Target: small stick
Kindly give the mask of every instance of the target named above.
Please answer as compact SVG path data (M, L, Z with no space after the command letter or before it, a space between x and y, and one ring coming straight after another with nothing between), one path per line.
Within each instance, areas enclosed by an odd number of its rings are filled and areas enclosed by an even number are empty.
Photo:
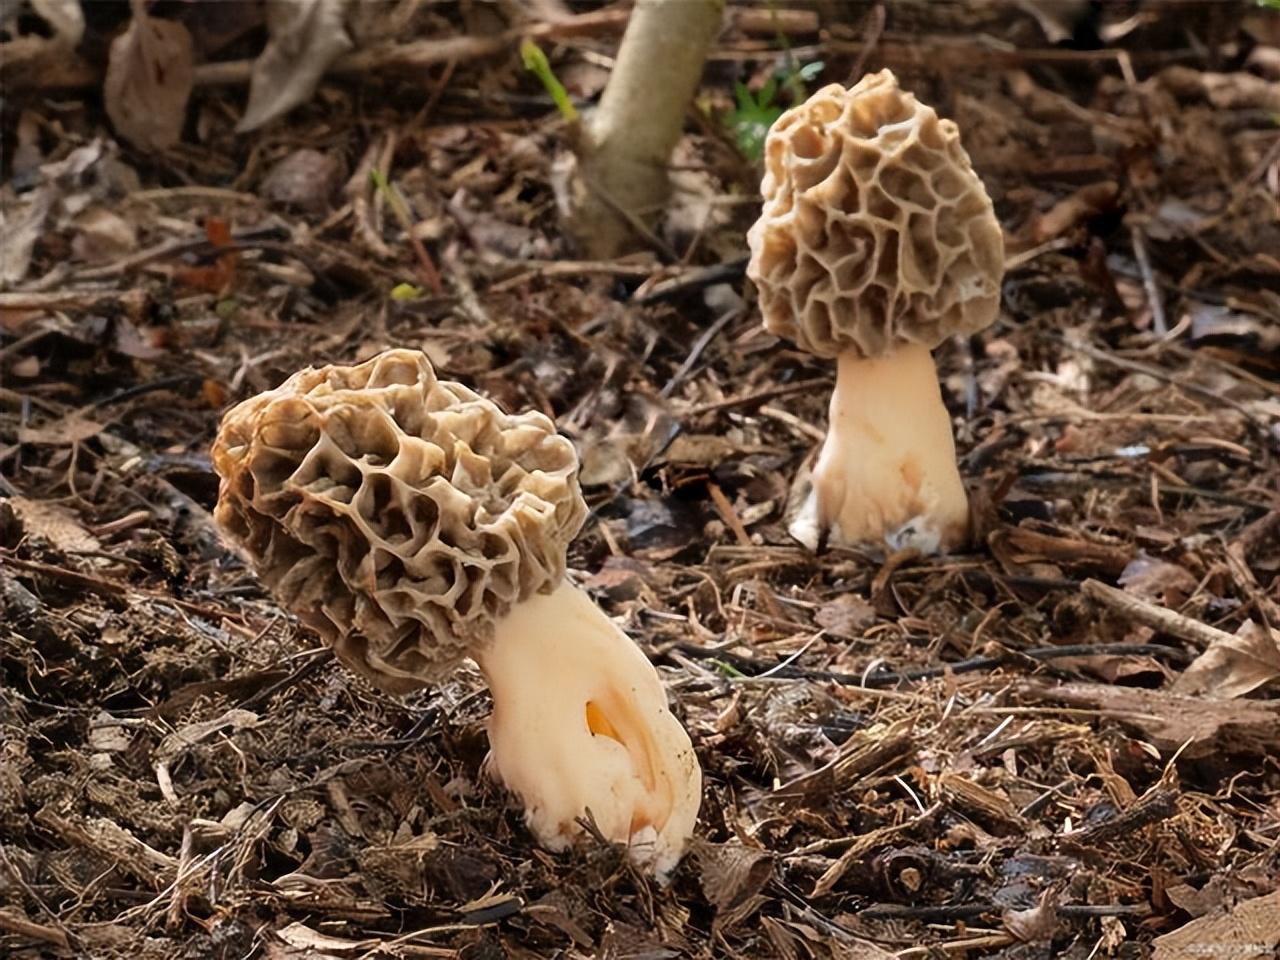
M1261 428L1265 426L1259 417L1242 403L1224 395L1221 390L1207 387L1186 379L1185 375L1178 375L1154 365L1128 359L1097 348L1083 342L1061 337L1061 341L1070 349L1084 354L1096 360L1122 369L1144 374L1173 385L1187 392L1196 394L1216 405L1226 405L1239 412L1253 425Z
M1171 818L1177 813L1177 793L1166 787L1158 787L1145 794L1127 809L1111 819L1067 835L1061 839L1077 845L1097 846L1113 840L1121 836L1130 835L1142 828Z
M717 512L725 523L733 532L739 544L743 546L753 546L752 541L745 527L730 501L717 484L709 482L707 488Z
M760 661L719 648L708 648L682 641L675 647L694 660L723 660L738 670L764 672L785 679L823 680L854 688L875 689L939 678L951 674L973 673L1030 661L1049 662L1058 659L1098 655L1144 656L1160 657L1178 662L1187 662L1192 657L1181 649L1155 644L1083 644L1034 648L989 656L979 656L933 666L910 668L899 672L878 670L861 674L806 669L793 665Z
M1264 543L1273 536L1280 535L1280 507L1276 507L1262 517L1246 526L1234 539L1229 549L1237 550L1241 558L1246 560Z
M1168 332L1167 323L1160 294L1154 276L1144 237L1140 228L1135 225L1130 230L1134 253L1142 276L1143 285L1152 314L1153 332L1161 337Z
M521 25L493 35L432 38L355 50L338 58L326 72L325 76L349 76L362 77L393 71L415 73L426 67L452 62L464 62L504 53L517 45L522 38L551 39L618 31L624 28L630 11L626 9L606 9L570 16L560 21ZM101 85L102 70L82 58L72 56L51 65L48 70L3 76L5 81L28 88L70 90ZM200 64L194 68L194 86L248 84L253 74L254 60L244 59Z
M372 172L376 167L382 143L381 137L371 141L346 186L346 194L351 204L356 223L356 233L367 249L380 259L386 261L394 260L394 253L382 239L374 225L372 198Z
M631 302L641 305L647 305L672 299L695 292L719 283L735 282L743 276L748 262L748 257L742 257L735 260L691 270L675 278L657 283L647 290L643 284L632 296Z
M898 919L911 919L947 922L972 919L988 914L1000 914L1004 908L993 901L982 901L977 903L953 905L924 905L885 903L873 904L858 913L860 918L881 920ZM1105 904L1071 904L1059 905L1056 909L1060 916L1087 918L1117 916L1147 917L1153 911L1148 903L1123 904L1119 903Z
M184 828L180 851L179 863L175 881L173 885L172 895L166 917L166 927L171 931L176 931L180 929L182 924L182 917L186 903L186 894L180 879L187 875L192 857L193 847L193 832L190 822Z
M684 412L684 416L695 417L728 409L762 403L780 396L807 391L823 391L829 394L833 380L829 377L819 377L769 388L745 395L720 401L708 403L693 407Z
M689 354L660 391L659 397L668 398L674 390L689 374L706 348L725 326L743 315L742 309L730 309L717 318L695 341Z
M64 950L71 950L71 945L65 933L59 929L34 922L19 913L16 908L4 907L0 909L0 931L5 931L23 937L52 944Z
M911 947L894 954L897 960L914 960L914 958L926 958L938 954L967 956L971 951L1008 946L1016 941L1011 934L1002 934L985 935L948 941L934 945Z
M853 84L862 78L867 62L883 34L886 23L886 9L884 3L877 3L866 21L862 48L858 53L850 72L848 83Z
M785 410L766 404L759 407L759 413L776 420L790 427L798 433L819 443L825 440L826 434L823 430Z
M405 233L419 263L420 270L427 285L435 295L439 296L444 292L440 276L430 256L421 240L414 232L414 222L407 203L396 188L391 184L376 166L370 173L379 191L386 196L388 204Z
M1082 592L1105 606L1132 621L1205 648L1233 639L1233 635L1095 580L1087 579L1081 586Z

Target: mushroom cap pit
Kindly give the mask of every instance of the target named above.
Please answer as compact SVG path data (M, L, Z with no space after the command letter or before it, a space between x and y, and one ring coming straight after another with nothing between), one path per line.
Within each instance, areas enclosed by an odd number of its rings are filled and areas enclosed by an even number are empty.
M215 518L249 557L260 578L286 606L320 634L344 664L383 689L398 694L438 679L492 635L494 623L524 598L554 589L564 576L567 547L587 514L577 478L578 460L573 446L540 412L511 415L462 384L438 379L423 352L396 348L357 365L304 369L273 390L240 403L225 414L211 456L221 480Z
M989 325L997 315L1003 269L1003 238L991 202L960 142L958 127L900 88L890 70L868 75L849 90L833 83L777 118L766 139L762 215L747 234L751 253L747 274L757 286L766 329L821 357L832 358L848 350L867 358L882 356L902 341L933 347L951 335L973 333Z

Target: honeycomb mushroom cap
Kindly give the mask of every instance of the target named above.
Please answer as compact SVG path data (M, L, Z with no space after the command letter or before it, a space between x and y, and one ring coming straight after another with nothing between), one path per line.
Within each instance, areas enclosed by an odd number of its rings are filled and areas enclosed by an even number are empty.
M747 235L751 252L748 275L757 286L766 329L828 359L849 350L868 358L882 355L902 341L933 347L951 335L976 332L990 324L997 314L1003 268L1003 238L989 198L960 142L957 126L900 89L890 70L868 75L850 89L830 84L776 120L766 138L762 214Z
M398 348L356 365L303 369L274 390L242 402L224 416L212 453L221 484L215 518L250 558L260 578L284 604L320 633L346 665L389 692L403 692L439 678L491 635L494 622L527 596L552 590L564 576L566 546L584 522L586 510L578 482L576 450L542 413L511 415L459 383L439 380L422 352Z

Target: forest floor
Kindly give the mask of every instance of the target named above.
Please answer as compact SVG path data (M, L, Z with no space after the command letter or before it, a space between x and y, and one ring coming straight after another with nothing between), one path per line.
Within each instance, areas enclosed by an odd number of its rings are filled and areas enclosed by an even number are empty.
M384 4L410 14L396 37L428 44L332 76L283 120L241 135L245 71L194 86L181 142L161 154L114 136L100 94L106 43L127 21L125 4L100 5L90 18L79 76L7 75L3 119L4 278L0 318L0 955L17 958L588 957L1274 957L1280 932L1280 14L1231 2L1142 6L1136 19L1077 25L1073 43L1015 4L845 4L834 23L807 11L732 6L675 163L676 196L648 251L610 262L583 262L561 237L553 188L566 125L521 61L500 6ZM569 555L572 572L657 663L704 768L705 795L694 849L663 888L600 843L553 855L535 846L511 797L481 774L489 698L474 667L408 698L388 697L355 678L271 599L215 530L209 446L223 409L308 365L365 358L392 345L423 348L440 370L514 409L543 409L579 444L591 519ZM944 557L802 550L786 535L789 484L822 438L833 369L765 333L743 276L746 230L758 211L758 172L720 122L739 80L758 86L778 65L821 63L821 82L847 82L884 65L958 126L1007 233L1003 313L991 330L936 351L979 532L971 550ZM587 104L602 86L626 13L561 9L543 0L530 25L571 94ZM200 48L211 61L254 57L265 39L262 27ZM376 167L405 202L416 247L369 174ZM188 24L199 42L218 31L215 18Z

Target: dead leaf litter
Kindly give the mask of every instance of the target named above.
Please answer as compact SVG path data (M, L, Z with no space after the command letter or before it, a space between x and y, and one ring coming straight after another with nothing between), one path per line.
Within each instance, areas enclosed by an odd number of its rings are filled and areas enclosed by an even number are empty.
M0 81L4 81L0 288L0 954L17 958L326 957L1112 957L1275 956L1280 918L1280 271L1280 15L1251 2L856 4L772 10L732 3L678 153L677 191L651 251L612 261L582 261L558 225L553 160L569 148L560 114L520 63L519 38L536 37L575 97L597 94L627 11L550 1L520 5L327 2L111 5L35 0L0 13ZM699 834L668 888L654 885L603 843L553 855L534 845L515 802L485 776L487 694L475 668L400 699L360 682L269 596L217 533L209 446L222 410L311 363L356 362L394 345L423 349L441 372L514 409L546 411L580 448L590 519L570 553L571 572L658 666L705 771ZM742 276L760 176L720 123L739 79L755 88L793 57L837 83L886 66L958 125L1006 235L1002 315L989 330L936 351L980 537L971 550L942 557L803 550L786 535L787 499L825 427L832 369L766 333Z

